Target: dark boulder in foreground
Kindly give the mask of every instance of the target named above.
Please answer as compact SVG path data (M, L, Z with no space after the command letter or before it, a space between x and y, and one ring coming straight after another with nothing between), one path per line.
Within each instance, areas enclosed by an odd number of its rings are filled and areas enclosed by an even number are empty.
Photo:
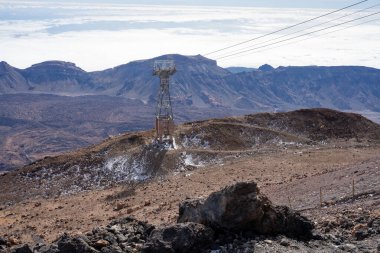
M194 253L209 252L213 249L222 249L216 252L241 252L239 251L223 251L224 245L228 248L241 248L246 252L253 252L255 245L261 243L255 239L256 235L273 235L282 234L295 238L310 239L313 226L311 222L299 214L284 206L274 206L265 195L260 193L255 182L249 183L238 183L211 194L208 198L201 200L187 200L180 205L179 216L177 224L157 228L144 222L129 217L115 220L105 227L98 227L83 235L72 236L65 234L54 243L50 245L40 245L33 248L27 245L8 248L6 239L0 238L0 252L23 253L119 253L126 252L161 253ZM245 237L241 235L246 232L254 237ZM282 242L282 246L287 243Z
M251 231L258 234L274 235L281 234L297 238L310 238L312 234L313 224L304 217L285 206L274 206L266 196L260 193L256 183L252 182L242 182L225 188L220 191L212 193L207 199L186 200L180 205L178 222L191 222L200 223L210 227L217 231Z
M210 246L213 241L213 237L214 233L213 230L201 224L195 223L182 223L160 228L153 230L146 245L142 252L145 253L173 253L177 252L188 253L194 253L201 252L209 246Z

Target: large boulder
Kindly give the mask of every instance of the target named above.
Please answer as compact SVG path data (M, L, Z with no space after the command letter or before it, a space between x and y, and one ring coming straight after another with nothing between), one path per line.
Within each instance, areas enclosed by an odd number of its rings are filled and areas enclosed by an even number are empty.
M182 223L160 228L153 230L146 245L144 246L143 253L194 253L201 252L206 248L212 243L214 234L213 230L201 224L193 223Z
M180 204L178 222L191 222L200 223L210 227L217 231L221 230L236 231L251 231L258 234L268 234L273 235L280 234L284 234L291 237L306 238L311 236L311 232L313 225L309 220L285 206L274 206L266 196L261 194L255 182L241 182L234 185L226 187L220 191L212 193L209 197L205 199L187 200Z

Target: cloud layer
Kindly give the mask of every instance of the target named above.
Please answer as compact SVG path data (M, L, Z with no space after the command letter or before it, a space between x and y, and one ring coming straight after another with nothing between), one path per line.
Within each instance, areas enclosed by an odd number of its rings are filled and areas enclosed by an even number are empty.
M191 55L202 54L262 35L270 32L328 12L328 10L316 9L283 9L244 7L186 6L164 6L113 4L86 4L13 1L0 1L0 59L20 68L25 68L35 63L47 60L58 60L71 61L86 70L99 70L122 64L134 60L149 58L170 53L177 53ZM380 68L380 22L378 20L345 30L281 47L254 51L249 54L218 60L219 65L257 67L267 62L275 66L284 65L364 65ZM294 32L353 12L353 10L334 15L286 32ZM369 12L358 13L335 21L317 28L329 26L366 15L376 10ZM243 45L255 47L284 34L280 34ZM354 23L348 24L344 27L379 18L380 14ZM215 53L211 58L219 56Z

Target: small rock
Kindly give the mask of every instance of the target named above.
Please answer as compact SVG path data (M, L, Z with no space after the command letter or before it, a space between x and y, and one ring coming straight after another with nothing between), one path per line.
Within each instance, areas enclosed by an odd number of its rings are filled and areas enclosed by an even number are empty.
M37 207L41 206L41 202L37 202L33 205L36 207Z
M357 240L362 240L369 236L368 230L368 226L365 224L357 224L353 229L351 235Z
M95 242L95 247L99 249L100 249L109 245L109 242L106 240L102 239Z
M248 248L248 247L244 249L243 253L254 253L254 250L252 248Z
M12 246L17 245L21 243L20 240L13 236L11 236L10 238L9 236L8 242L10 246Z
M127 205L124 203L119 203L121 202L117 203L115 209L114 207L114 211L118 211L125 208Z
M144 203L144 206L150 206L151 204L150 200L146 200Z
M263 241L268 244L272 244L274 242L271 240L266 239L266 240Z
M286 247L290 245L290 244L287 239L283 238L282 238L280 242L280 246L281 245Z
M357 247L355 245L351 244L346 244L339 246L339 250L340 249L346 252L351 252L357 249Z
M117 234L116 237L117 237L117 241L120 243L123 243L127 241L129 239L127 237L122 234Z
M139 243L135 243L137 244L134 244L135 249L139 251L141 251L144 245L145 244Z

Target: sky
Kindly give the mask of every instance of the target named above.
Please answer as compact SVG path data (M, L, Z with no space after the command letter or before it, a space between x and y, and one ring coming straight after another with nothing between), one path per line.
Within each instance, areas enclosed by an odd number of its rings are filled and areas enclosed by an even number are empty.
M380 68L380 13L380 0L368 0L354 7L259 39L254 39L272 32L327 13L360 1L329 0L309 1L300 0L288 1L261 0L257 1L236 0L182 1L163 0L159 2L151 0L130 1L114 0L51 1L45 0L34 1L0 0L0 61L5 61L18 68L26 68L36 63L49 60L59 60L73 62L85 71L95 71L114 67L131 61L156 57L165 54L202 55L215 60L222 67L236 66L257 67L267 63L273 66L306 65L358 65ZM212 54L208 53L248 40L253 41ZM333 28L326 28L344 23L346 24ZM242 51L247 51L241 54L228 56ZM285 41L285 39L297 37L293 40Z

